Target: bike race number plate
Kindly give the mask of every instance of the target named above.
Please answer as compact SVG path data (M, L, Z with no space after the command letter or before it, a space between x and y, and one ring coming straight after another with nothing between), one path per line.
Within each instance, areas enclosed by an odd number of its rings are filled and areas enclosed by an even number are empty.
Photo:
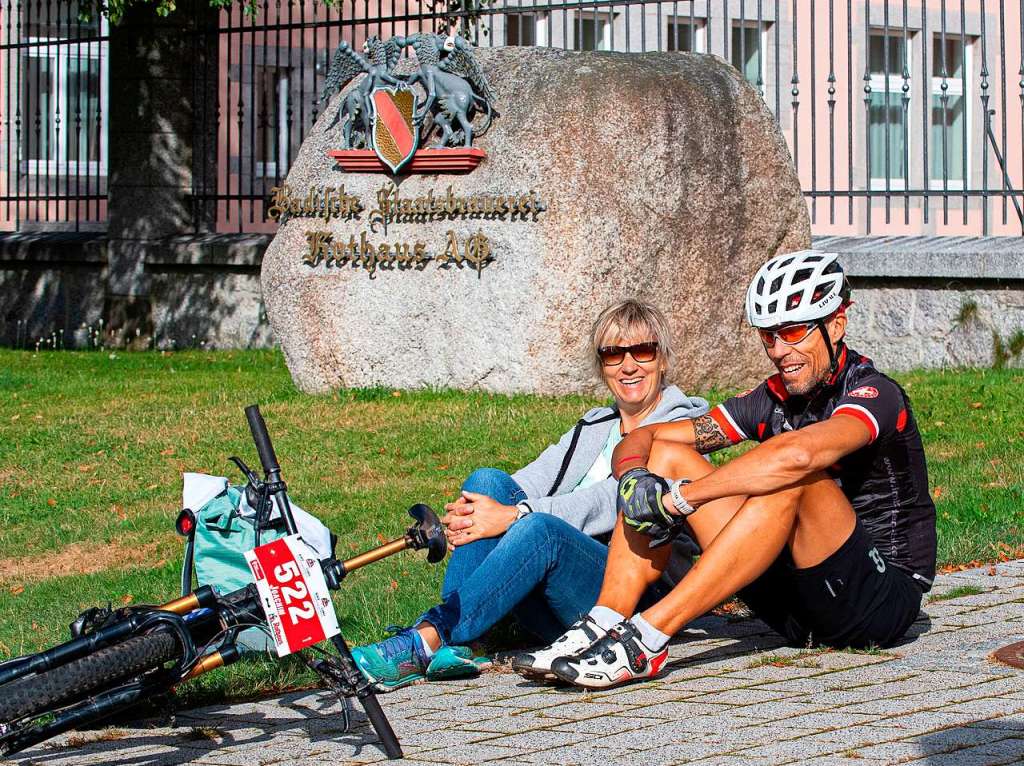
M276 645L278 656L282 657L337 635L340 631L334 607L321 569L314 553L298 535L290 535L256 548L245 555L252 572L271 634Z

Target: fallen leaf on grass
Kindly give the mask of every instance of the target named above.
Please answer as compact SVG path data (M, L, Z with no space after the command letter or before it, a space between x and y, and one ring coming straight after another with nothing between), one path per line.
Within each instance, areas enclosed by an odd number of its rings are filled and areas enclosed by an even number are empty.
M435 470L441 470L441 471L450 469L448 465L438 465Z
M156 483L146 486L146 490L154 490L158 488L159 484Z
M397 581L392 579L389 584L389 586L390 590L394 591L398 589L399 585Z
M944 488L940 486L936 486L933 490L932 494L934 499L938 499L942 496L944 492Z
M134 601L134 597L130 594L126 594L120 599L121 603L126 605L130 604Z
M77 467L79 472L83 473L87 473L95 469L96 465L94 464L82 464Z
M11 595L15 596L19 595L24 592L25 589L23 585L17 585L9 589Z
M11 421L14 422L20 419L20 414L17 414L11 417Z
M945 426L947 424L943 421L934 421L933 425L940 428Z
M117 504L113 504L110 508L110 512L115 514L122 521L127 520L127 515L123 507Z
M388 541L382 533L377 533L377 539L380 544L384 544Z
M393 391L391 395L393 396L391 397L401 397L402 395L401 391Z
M970 408L977 410L977 409L981 409L983 407L983 403L981 402L974 402L970 404Z
M56 499L51 497L47 499L47 503L50 507L54 507L58 504L57 503Z
M174 455L174 451L175 452L174 448L168 448L162 451L161 450L160 455L165 456L169 456Z

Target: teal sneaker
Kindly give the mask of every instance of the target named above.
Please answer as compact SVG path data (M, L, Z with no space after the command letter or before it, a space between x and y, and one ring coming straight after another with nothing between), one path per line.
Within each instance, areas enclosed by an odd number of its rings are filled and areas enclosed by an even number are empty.
M475 676L480 672L481 660L486 662L488 658L474 658L471 649L465 646L450 646L446 645L441 647L431 656L429 664L426 670L426 679L431 680L442 680Z
M378 691L385 692L404 687L416 681L426 678L426 670L429 664L421 637L415 629L411 628L400 629L391 627L395 635L376 643L352 649L352 654L360 670Z

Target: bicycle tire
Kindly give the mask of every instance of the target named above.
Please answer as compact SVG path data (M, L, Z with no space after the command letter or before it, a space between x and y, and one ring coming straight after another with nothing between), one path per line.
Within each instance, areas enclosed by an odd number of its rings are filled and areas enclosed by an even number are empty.
M0 687L0 722L9 723L28 716L41 714L85 695L164 664L181 656L181 649L176 637L168 631L155 631L103 648L89 655L42 673L17 679Z

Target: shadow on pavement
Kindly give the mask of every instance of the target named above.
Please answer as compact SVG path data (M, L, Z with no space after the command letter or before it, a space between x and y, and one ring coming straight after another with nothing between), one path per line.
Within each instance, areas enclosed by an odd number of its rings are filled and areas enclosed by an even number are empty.
M1024 759L1024 719L1016 717L982 720L951 728L944 729L921 736L915 742L920 746L924 763L946 766L985 764L989 765L1019 763Z
M84 738L95 735L98 739L79 745L39 746L13 757L12 762L22 766L39 766L73 759L100 764L116 763L121 766L178 766L229 748L236 753L241 749L251 751L253 764L266 745L275 740L277 748L288 749L279 737L303 735L310 742L329 741L352 747L352 757L358 757L366 747L383 754L375 734L357 703L351 706L351 731L344 731L342 714L335 695L328 692L307 692L285 695L277 702L238 706L226 705L210 707L178 714L172 732L154 730L151 735L137 728L124 738L110 738L109 732L98 731L75 735ZM287 709L291 713L277 717L272 714L275 707ZM295 704L300 699L306 699L308 704Z

